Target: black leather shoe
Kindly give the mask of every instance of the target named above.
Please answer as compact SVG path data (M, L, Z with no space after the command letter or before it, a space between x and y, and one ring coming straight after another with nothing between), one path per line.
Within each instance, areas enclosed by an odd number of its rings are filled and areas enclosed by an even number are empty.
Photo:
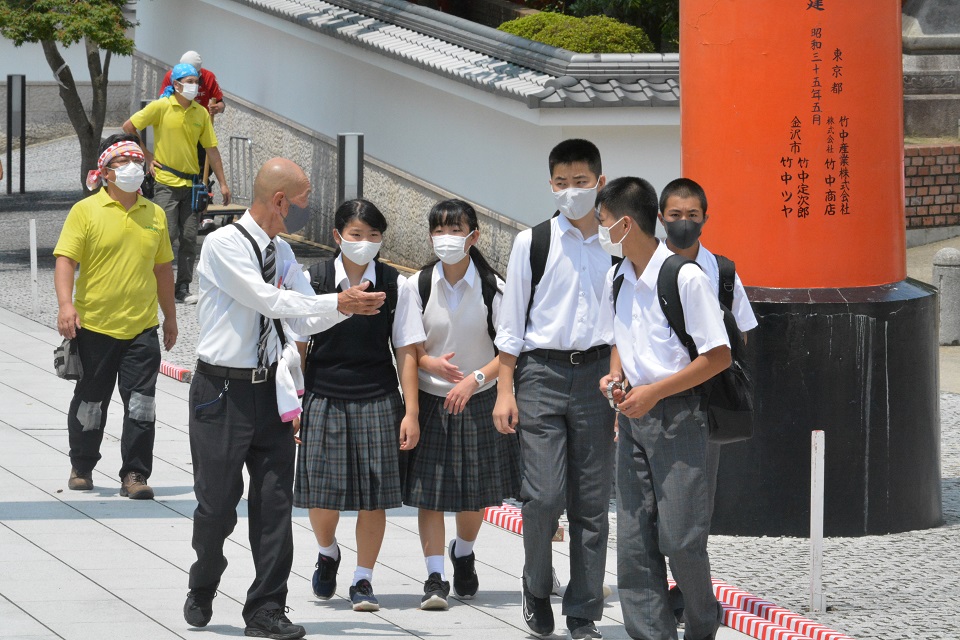
M475 570L475 553L460 558L455 555L455 544L456 540L451 540L449 546L449 555L454 569L453 584L454 589L457 595L464 599L472 599L477 593L479 584L478 577Z
M212 601L216 595L216 588L211 589L192 589L188 594L183 608L184 618L187 623L194 627L204 627L208 624L212 617Z
M528 589L524 578L522 578L522 587L523 617L527 626L533 634L543 637L549 637L554 632L554 616L549 597L541 598L534 596Z
M286 607L281 608L263 608L258 610L247 624L244 632L245 636L252 637L270 638L276 640L296 640L305 636L305 628L292 623L285 615Z

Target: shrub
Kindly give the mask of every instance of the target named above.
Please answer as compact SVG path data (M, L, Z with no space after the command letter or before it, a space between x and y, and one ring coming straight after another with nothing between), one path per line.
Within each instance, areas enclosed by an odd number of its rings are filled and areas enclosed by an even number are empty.
M580 53L646 53L654 51L654 47L644 31L640 28L627 25L606 16L588 16L582 19L557 13L542 12L500 24L499 30L549 45Z

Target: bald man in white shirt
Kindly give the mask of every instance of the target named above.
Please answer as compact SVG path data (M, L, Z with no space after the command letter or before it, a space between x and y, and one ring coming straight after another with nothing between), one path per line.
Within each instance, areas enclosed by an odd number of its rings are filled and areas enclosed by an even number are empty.
M284 345L330 327L352 314L377 314L386 294L365 292L368 282L339 293L316 296L288 244L277 234L297 231L309 220L310 181L299 166L282 158L273 158L263 165L255 180L252 206L238 222L213 232L205 239L197 269L199 277L199 320L198 361L190 392L190 438L198 506L194 514L193 545L198 558L191 568L184 617L191 626L204 627L212 617L212 601L226 564L222 545L237 523L236 509L243 492L242 468L246 465L250 478L248 497L249 531L256 573L244 605L245 635L290 640L304 636L304 627L290 623L284 612L293 552L291 516L297 421L283 422L278 405L277 365Z

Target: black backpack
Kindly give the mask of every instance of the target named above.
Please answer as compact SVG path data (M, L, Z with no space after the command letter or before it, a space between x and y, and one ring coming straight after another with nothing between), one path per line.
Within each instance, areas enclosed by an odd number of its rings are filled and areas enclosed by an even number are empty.
M705 406L708 416L710 441L720 444L725 444L750 439L753 434L754 395L753 382L746 373L743 350L744 344L741 332L731 311L735 278L735 263L723 256L716 255L720 273L720 288L718 296L723 314L723 319L731 350L731 366L705 383ZM659 304L670 326L688 351L692 362L698 355L696 345L686 330L678 283L679 270L685 265L698 263L679 255L672 255L665 261L660 270L657 283ZM614 275L613 292L615 305L623 280L618 268Z
M336 292L335 258L330 258L314 264L308 268L308 273L313 289L318 295ZM397 288L398 272L395 268L385 265L379 261L375 261L375 271L377 283L384 283L386 295L386 306L388 310L391 327L393 321L397 304L398 294Z
M496 295L500 291L496 281L496 277L491 271L484 274L478 268L478 274L481 280L481 295L487 310L487 330L491 340L496 340L496 330L494 326L492 316L493 302ZM426 310L427 302L430 298L432 287L432 273L435 266L431 265L421 270L418 277L418 288L422 304L422 312Z
M541 222L531 228L531 244L529 257L532 275L531 280L530 297L528 301L525 318L525 328L529 323L529 319L533 304L534 294L544 274L549 251L552 229L551 222L552 218L556 218L561 212L556 211L551 218ZM622 258L612 258L612 265L618 265Z

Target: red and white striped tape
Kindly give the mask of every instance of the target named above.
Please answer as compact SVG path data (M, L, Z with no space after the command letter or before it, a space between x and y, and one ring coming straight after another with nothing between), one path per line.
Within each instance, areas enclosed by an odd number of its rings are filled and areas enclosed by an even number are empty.
M160 373L167 376L182 382L189 383L192 379L192 373L189 369L172 364L165 361L161 361L160 368Z
M850 636L840 633L733 586L715 578L712 582L716 596L723 606L724 611L723 620L724 625L758 640L854 640ZM484 520L521 536L523 531L521 509L508 504L497 507L487 507ZM668 587L674 586L675 582L668 579Z
M521 536L523 529L521 510L514 506L505 503L498 507L487 507L485 510L484 519L489 523Z

